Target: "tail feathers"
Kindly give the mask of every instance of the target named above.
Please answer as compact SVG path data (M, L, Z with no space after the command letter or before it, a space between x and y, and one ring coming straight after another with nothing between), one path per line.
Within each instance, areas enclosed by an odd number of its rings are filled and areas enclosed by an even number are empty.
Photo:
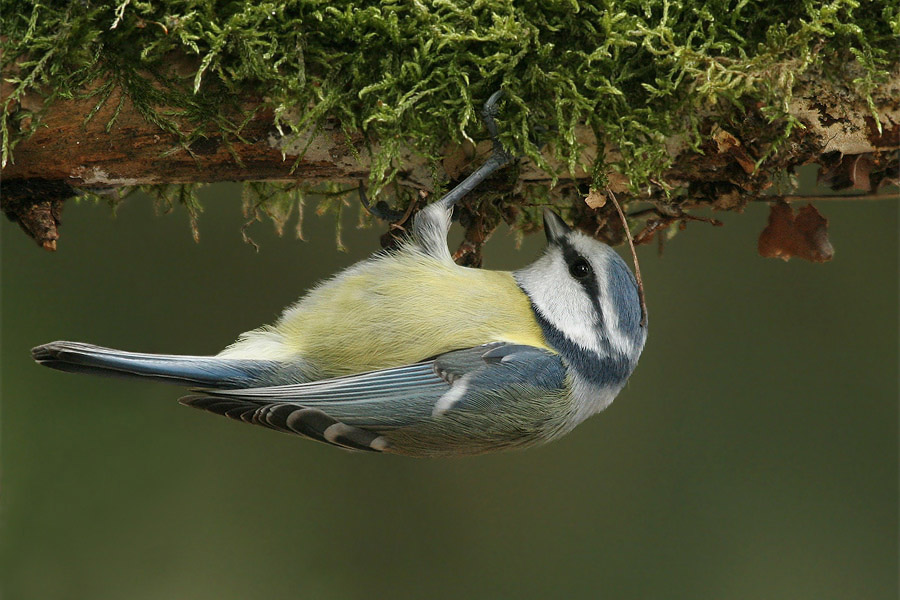
M39 364L62 371L128 378L142 378L183 385L191 385L221 388L242 388L266 382L269 374L279 370L280 364L273 361L262 361L213 357L151 354L128 352L78 342L59 341L32 348L32 356Z

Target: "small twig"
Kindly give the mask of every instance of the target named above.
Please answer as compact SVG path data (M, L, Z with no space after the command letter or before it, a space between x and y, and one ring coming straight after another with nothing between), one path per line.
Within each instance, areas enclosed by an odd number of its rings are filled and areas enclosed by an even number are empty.
M641 245L650 242L659 230L663 230L677 220L669 218L663 218L661 219L648 219L644 227L633 240L636 245ZM657 239L662 239L661 237Z
M649 243L658 232L675 223L679 224L680 230L685 230L688 221L704 222L718 227L724 224L717 219L697 216L684 212L680 207L670 207L658 206L633 212L627 216L633 219L651 215L658 217L647 219L644 227L634 238L634 244L639 245ZM656 238L661 241L661 237ZM662 247L660 244L660 253Z
M654 207L643 209L628 214L627 216L632 219L636 218L640 218L649 215L662 216L658 208Z
M640 323L641 327L646 327L648 313L646 303L644 290L640 268L634 244L625 214L611 189L606 186L606 194L613 203L622 221L625 232L633 258L635 270L635 275L638 288L640 302L641 306L642 316Z

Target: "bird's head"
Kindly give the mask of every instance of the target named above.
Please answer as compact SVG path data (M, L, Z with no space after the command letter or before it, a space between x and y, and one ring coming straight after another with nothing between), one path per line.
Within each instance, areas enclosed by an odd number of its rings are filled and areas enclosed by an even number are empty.
M642 323L642 309L637 285L634 276L621 257L609 246L569 227L558 215L548 209L544 211L544 223L548 244L546 251L538 260L513 274L519 285L530 298L536 317L548 342L567 362L584 381L601 388L621 388L634 368L643 348L647 334L646 322Z

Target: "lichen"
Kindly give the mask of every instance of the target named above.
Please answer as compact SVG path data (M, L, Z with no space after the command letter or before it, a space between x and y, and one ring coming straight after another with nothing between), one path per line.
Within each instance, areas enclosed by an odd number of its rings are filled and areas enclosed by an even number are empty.
M770 160L799 123L787 112L798 77L839 79L875 109L872 93L897 61L900 9L893 1L848 0L789 2L738 0L679 1L667 0L513 2L509 1L365 1L219 2L215 0L31 2L0 0L0 22L3 78L2 162L14 160L16 145L39 125L41 115L61 99L90 96L101 106L117 85L150 123L177 137L183 149L212 130L226 141L239 138L242 124L250 115L240 112L238 99L253 94L265 100L254 110L271 109L276 127L295 134L333 119L346 132L361 133L374 153L369 188L376 194L403 170L402 154L412 148L436 165L445 145L481 136L478 107L498 87L507 91L500 120L502 143L551 172L532 133L542 128L541 143L547 143L563 167L551 175L562 176L583 161L575 127L588 125L603 147L618 149L619 158L605 165L602 151L594 164L585 165L600 186L611 170L626 176L633 189L668 188L662 175L673 160L664 142L678 134L692 149L701 150L701 115L754 109L778 132L757 167ZM281 226L302 197L294 187L249 183L248 218L267 213ZM164 202L185 202L194 221L199 210L193 188L160 186L152 191ZM193 58L194 69L178 74L169 67L173 55ZM324 210L341 211L342 196L332 196ZM24 100L34 92L43 96L38 109Z

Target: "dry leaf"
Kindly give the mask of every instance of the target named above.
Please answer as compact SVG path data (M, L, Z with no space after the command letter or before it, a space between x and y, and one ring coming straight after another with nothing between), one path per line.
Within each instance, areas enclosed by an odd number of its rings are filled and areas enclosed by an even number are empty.
M740 146L740 143L734 135L721 128L717 128L713 134L713 138L717 145L718 153L728 153L732 148Z
M598 209L604 206L607 200L605 193L603 191L597 190L592 188L585 199L585 203L592 209Z
M811 203L801 208L795 217L791 206L781 201L771 206L768 223L758 239L758 251L761 256L771 258L780 258L786 261L795 256L814 262L827 262L833 258L834 251L827 234L828 222Z
M862 154L857 156L853 162L850 171L850 179L852 189L870 191L871 187L870 173L874 164L870 154Z
M828 220L822 216L812 204L808 204L800 209L794 222L797 229L805 243L803 247L804 252L797 255L808 260L816 262L825 262L831 260L834 254L834 249L828 237Z
M855 155L839 155L835 157L825 157L817 178L819 184L827 185L834 190L853 189L869 192L875 192L882 181L893 174L895 168L870 153Z
M718 194L713 204L713 208L716 210L737 210L743 213L743 207L747 202L747 200L743 198L737 188L736 188Z
M728 154L736 160L745 172L749 175L753 174L755 170L755 163L742 146L739 140L732 134L721 128L717 128L713 134L713 139L716 143L719 154Z
M624 193L629 190L631 183L630 179L626 176L615 171L609 171L607 175L608 186L610 190L617 194Z

